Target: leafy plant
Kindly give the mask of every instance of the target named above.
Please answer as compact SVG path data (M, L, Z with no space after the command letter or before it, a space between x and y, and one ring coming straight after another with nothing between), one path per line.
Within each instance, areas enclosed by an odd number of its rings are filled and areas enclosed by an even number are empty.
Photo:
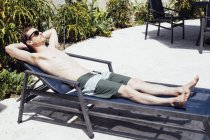
M53 23L59 35L59 40L61 41L64 36L63 35L64 29L65 31L65 37L67 41L71 42L75 42L86 39L90 34L91 29L90 18L88 11L88 7L86 3L82 2L74 2L72 3L71 3L63 5L57 9L57 13Z
M89 6L89 12L91 20L91 36L99 35L104 36L111 36L111 33L112 23L110 18L107 18L107 13L105 11L101 10L100 10L98 6L96 6L98 0L92 0L92 2Z
M71 0L66 0L66 4L62 5L57 9L56 16L55 16L53 24L57 31L59 35L59 40L61 43L64 37L68 42L77 42L88 38L94 36L98 35L109 36L111 35L110 27L110 23L108 19L107 21L106 15L107 16L106 12L105 12L101 10L96 6L97 0L92 0L92 3L88 4L86 0L76 0L78 1L74 2Z
M131 26L132 20L133 11L132 6L132 2L131 4L130 0L110 0L109 2L108 0L107 7L107 11L108 15L107 17L112 19L112 23L113 22L115 27L118 28L124 28L130 26Z
M190 10L192 9L191 5L191 1L189 0L171 0L169 6L170 4L170 7L176 10L180 11L179 15L186 18L195 18L199 16L197 15L201 15L203 14L201 10L202 9L198 9L195 11ZM194 0L197 1L199 0Z
M134 15L135 19L135 23L138 24L144 24L146 20L148 12L148 5L145 3L139 3L141 4L136 3L134 7L133 7L135 12Z
M10 72L8 70L4 69L1 71L0 72L0 100L4 99L11 96L12 95L20 95L21 89L22 91L23 84L24 74L22 73L17 73L16 71ZM29 79L29 84L33 83L33 80L31 76Z

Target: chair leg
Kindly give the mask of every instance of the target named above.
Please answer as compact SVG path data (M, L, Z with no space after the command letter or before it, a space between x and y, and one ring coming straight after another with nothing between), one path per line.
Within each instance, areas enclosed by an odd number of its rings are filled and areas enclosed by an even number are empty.
M203 51L204 41L204 36L201 36L199 48L199 50L198 50L201 55Z
M146 28L145 35L145 39L146 41L148 30L148 22L146 22Z
M22 91L21 98L19 111L18 120L17 122L20 123L22 122L22 118L24 107L24 103L25 105L27 92L26 90L28 81L28 75L29 74L25 73L24 80L23 90Z
M78 94L80 105L82 112L86 125L87 129L87 133L89 137L89 138L93 138L94 136L92 127L88 113L85 103L82 93L81 88L80 89L77 85L76 88Z
M201 28L196 42L196 46L199 46L200 44L201 32Z
M183 19L183 26L182 31L183 29L182 34L182 38L185 39L185 24L184 23L185 21Z
M204 43L204 30L205 20L203 17L201 21L201 25L200 38L200 42L199 49L199 53L202 54Z
M206 118L206 119L202 121L204 127L206 132L206 134L210 140L210 123L208 118Z
M171 22L171 44L173 44L173 22Z
M199 46L200 44L201 32L202 20L202 18L200 18L200 28L198 37L196 42L196 46Z
M159 21L158 25L158 29L157 36L159 36L160 30L160 25L161 23Z

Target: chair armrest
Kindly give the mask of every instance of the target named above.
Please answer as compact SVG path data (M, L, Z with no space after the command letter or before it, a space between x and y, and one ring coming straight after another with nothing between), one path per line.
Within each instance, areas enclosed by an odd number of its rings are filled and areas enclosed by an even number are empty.
M77 87L79 84L79 82L66 79L63 78L50 75L44 73L36 72L30 70L26 70L25 73L30 75L34 75L38 77L42 77L49 78L61 81L64 83L69 84L74 87Z
M73 57L86 60L97 62L107 64L110 72L113 72L112 63L111 61L103 60L89 57L75 54L69 53L65 53L67 54L72 57Z

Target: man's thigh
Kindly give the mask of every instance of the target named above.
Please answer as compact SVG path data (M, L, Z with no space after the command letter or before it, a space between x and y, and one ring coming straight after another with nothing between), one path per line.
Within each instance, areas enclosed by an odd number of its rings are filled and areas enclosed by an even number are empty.
M113 73L112 72L107 80L119 83L126 85L128 84L128 81L132 78L130 77L119 74Z
M111 97L116 95L117 94L119 89L122 85L121 83L113 82L114 81L104 80L103 79L101 80L97 83L94 93L93 97L94 96L102 98L111 98Z

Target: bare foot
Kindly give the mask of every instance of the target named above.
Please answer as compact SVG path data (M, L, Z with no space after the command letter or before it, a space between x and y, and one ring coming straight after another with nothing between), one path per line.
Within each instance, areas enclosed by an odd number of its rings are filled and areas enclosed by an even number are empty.
M185 94L181 94L178 96L173 98L171 104L172 107L177 108L184 108L185 102L186 104L185 98Z
M191 81L183 86L183 88L185 92L184 91L185 97L185 101L187 101L187 100L190 96L190 94L193 89L196 85L199 80L199 76L197 74L196 77Z
M182 94L185 94L185 101L187 101L190 96L190 94L193 89L196 85L199 80L199 76L197 74L196 76L193 80L186 84L181 87L179 87L177 88L175 93L177 93L174 95L178 96Z

